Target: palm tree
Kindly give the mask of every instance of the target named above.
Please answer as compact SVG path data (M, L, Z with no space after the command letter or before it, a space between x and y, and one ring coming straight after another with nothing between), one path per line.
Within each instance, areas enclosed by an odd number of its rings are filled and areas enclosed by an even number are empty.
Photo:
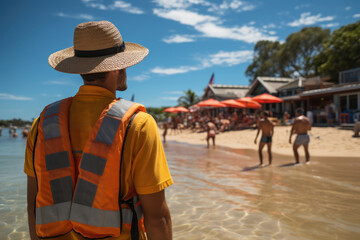
M184 91L184 93L185 95L180 97L178 100L178 103L179 105L187 108L197 103L200 99L197 95L195 95L197 94L190 89L186 91Z

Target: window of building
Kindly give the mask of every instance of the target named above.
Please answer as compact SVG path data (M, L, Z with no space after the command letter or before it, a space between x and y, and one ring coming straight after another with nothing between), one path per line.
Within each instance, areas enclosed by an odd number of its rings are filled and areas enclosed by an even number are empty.
M341 110L342 112L347 109L347 96L341 96L340 99L340 104Z
M358 108L358 95L349 95L349 109L352 110L357 110Z

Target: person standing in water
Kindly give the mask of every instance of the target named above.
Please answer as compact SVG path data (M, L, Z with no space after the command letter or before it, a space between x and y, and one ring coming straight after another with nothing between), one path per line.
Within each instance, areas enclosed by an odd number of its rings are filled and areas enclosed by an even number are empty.
M307 162L311 161L310 160L310 156L308 148L309 147L310 137L308 133L311 129L311 123L309 119L303 115L304 111L303 109L299 108L296 111L296 118L292 126L292 128L290 134L289 141L290 145L292 143L291 138L294 133L296 133L297 134L293 147L294 156L297 164L299 163L299 159L298 148L302 145L304 146L306 161Z
M213 119L211 120L206 123L207 133L207 148L209 148L209 142L210 138L211 138L213 142L213 146L215 146L215 138L217 129L215 124L213 123Z
M255 138L254 143L256 144L257 139L260 132L261 130L262 132L262 136L259 145L258 154L259 152L260 166L264 165L263 164L263 160L262 149L263 149L265 145L267 145L268 151L269 161L269 165L273 164L272 163L272 155L271 150L272 142L272 138L274 131L274 123L272 122L268 119L269 115L270 114L266 111L265 111L261 113L261 116L263 118L259 121L257 134Z

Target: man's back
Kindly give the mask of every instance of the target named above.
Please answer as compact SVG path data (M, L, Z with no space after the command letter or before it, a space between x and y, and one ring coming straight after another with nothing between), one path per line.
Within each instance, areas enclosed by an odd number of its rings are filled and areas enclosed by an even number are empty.
M295 133L300 134L307 134L310 129L311 131L311 125L310 120L306 117L302 115L295 119L294 126Z
M272 136L273 131L274 127L274 125L269 119L265 118L266 119L261 119L259 123L259 127L262 131L262 136Z

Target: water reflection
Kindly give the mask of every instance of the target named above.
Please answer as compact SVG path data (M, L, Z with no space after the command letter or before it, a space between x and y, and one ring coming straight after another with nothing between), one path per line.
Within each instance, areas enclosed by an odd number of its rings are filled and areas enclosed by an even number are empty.
M165 148L175 185L168 190L168 200L172 214L175 239L327 239L360 239L360 211L358 207L358 200L360 196L360 187L359 176L360 164L359 159L345 159L341 160L333 158L313 158L311 164L304 164L294 165L291 157L275 155L273 165L260 168L256 165L258 161L256 152L248 150L232 150L223 148L207 149L202 146L194 146L169 143Z

